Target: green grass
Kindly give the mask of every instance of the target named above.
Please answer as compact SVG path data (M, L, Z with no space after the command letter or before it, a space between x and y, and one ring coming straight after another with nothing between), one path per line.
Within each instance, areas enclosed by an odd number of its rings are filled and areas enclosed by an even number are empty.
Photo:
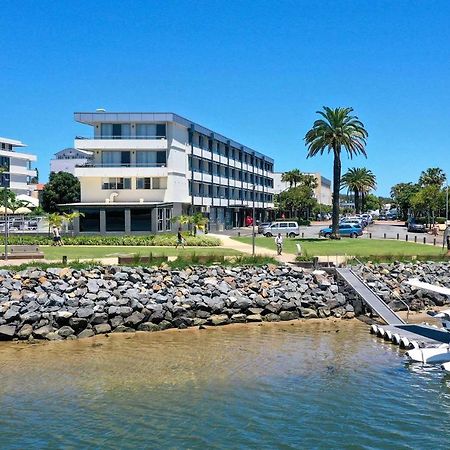
M376 256L438 256L443 255L444 252L440 246L433 246L400 241L393 240L357 239L344 238L338 241L334 240L320 239L284 239L284 252L287 253L297 254L296 244L300 244L302 248L309 256L348 255L365 257ZM277 250L273 238L257 237L256 242L257 246L273 250ZM252 237L238 237L232 239L248 244L252 243Z
M150 252L154 256L166 256L201 255L240 255L238 251L231 249L216 247L190 247L182 248L146 246L65 246L61 247L49 246L40 246L40 250L44 253L46 259L51 260L61 260L63 256L67 256L69 260L88 259L95 259L131 255L149 256Z

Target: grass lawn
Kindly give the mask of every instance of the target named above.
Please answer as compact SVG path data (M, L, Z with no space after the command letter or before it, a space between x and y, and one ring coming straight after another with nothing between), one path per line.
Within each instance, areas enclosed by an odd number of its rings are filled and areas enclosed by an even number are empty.
M296 243L300 244L304 253L306 251L309 256L346 255L366 257L375 256L438 256L444 253L441 246L433 246L393 240L358 239L342 238L340 241L324 239L299 239L301 238L289 239L284 238L284 252L288 253L297 254ZM274 238L256 237L256 245L260 247L276 250ZM238 237L232 239L248 244L252 243L252 237Z
M125 255L132 255L149 256L150 252L154 256L166 256L201 255L237 255L241 253L232 249L217 247L189 247L177 249L173 247L139 246L65 246L61 247L49 246L40 246L40 250L44 252L45 258L49 260L61 260L63 255L67 256L69 260L82 259L95 259L120 256Z

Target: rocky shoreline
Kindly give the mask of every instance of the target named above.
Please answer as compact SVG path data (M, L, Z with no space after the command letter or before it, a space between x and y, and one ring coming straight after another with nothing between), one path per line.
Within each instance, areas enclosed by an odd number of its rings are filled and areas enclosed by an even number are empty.
M19 272L0 271L0 339L7 340L15 339L26 340L44 339L49 340L73 339L114 332L155 331L171 328L179 328L213 326L237 323L291 320L301 318L351 318L355 316L353 305L343 294L338 292L338 286L332 275L303 269L269 265L262 267L241 267L235 268L195 266L182 270L168 270L152 268L112 266L78 270L67 268L52 268L45 270L32 268Z

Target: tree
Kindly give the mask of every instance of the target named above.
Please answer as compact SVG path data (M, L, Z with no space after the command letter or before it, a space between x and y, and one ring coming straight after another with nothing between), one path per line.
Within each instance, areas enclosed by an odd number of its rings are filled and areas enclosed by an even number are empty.
M440 189L446 181L446 176L442 169L438 168L429 168L422 172L419 178L419 184L421 187L425 187L433 185L437 185Z
M80 184L78 179L70 173L64 172L53 173L53 171L50 175L49 181L45 186L43 192L43 199L42 203L43 209L47 212L56 212L61 210L58 205L68 203L76 203L80 201Z
M407 219L408 212L412 207L412 201L413 197L420 189L419 185L410 182L408 183L399 183L395 185L391 188L391 196L393 200L397 205L399 215L403 220Z
M191 216L185 215L176 216L172 218L172 222L178 222L180 226L187 224L191 224L193 229L193 235L196 236L198 229L205 229L208 222L208 218L203 215L203 214L199 212Z
M334 158L333 177L333 198L332 231L331 238L339 240L339 196L341 185L341 151L343 147L351 159L356 155L361 154L366 156L366 152L365 147L368 134L363 124L356 116L352 115L353 109L349 107L341 108L335 108L323 107L323 111L316 111L322 118L315 121L312 128L306 133L305 138L308 150L308 158L313 157L326 151L333 154Z
M383 203L380 197L375 196L377 195L372 194L368 193L370 194L365 195L364 199L365 205L367 211L371 211L380 210L382 207Z
M347 188L348 191L354 192L354 200L356 213L360 213L365 210L365 197L371 190L376 188L376 178L372 171L366 168L351 168L343 175L341 181L343 186Z
M74 232L73 227L73 223L75 219L80 217L84 217L84 214L80 212L73 212L69 213L65 212L67 213L63 213L63 220L69 224L70 225L72 237Z
M299 169L293 169L293 170L286 172L283 173L281 179L282 182L286 182L289 184L289 188L295 187L301 180L301 179L303 175L300 171Z

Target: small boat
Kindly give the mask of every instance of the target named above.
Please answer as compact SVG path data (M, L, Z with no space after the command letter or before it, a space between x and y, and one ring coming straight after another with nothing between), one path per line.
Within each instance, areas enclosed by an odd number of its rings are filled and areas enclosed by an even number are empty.
M450 362L447 362L441 365L442 371L443 369L446 373L450 373Z
M435 364L450 363L450 348L448 344L443 344L437 347L417 348L412 349L407 351L406 354L407 358L412 362L419 362L425 364Z

